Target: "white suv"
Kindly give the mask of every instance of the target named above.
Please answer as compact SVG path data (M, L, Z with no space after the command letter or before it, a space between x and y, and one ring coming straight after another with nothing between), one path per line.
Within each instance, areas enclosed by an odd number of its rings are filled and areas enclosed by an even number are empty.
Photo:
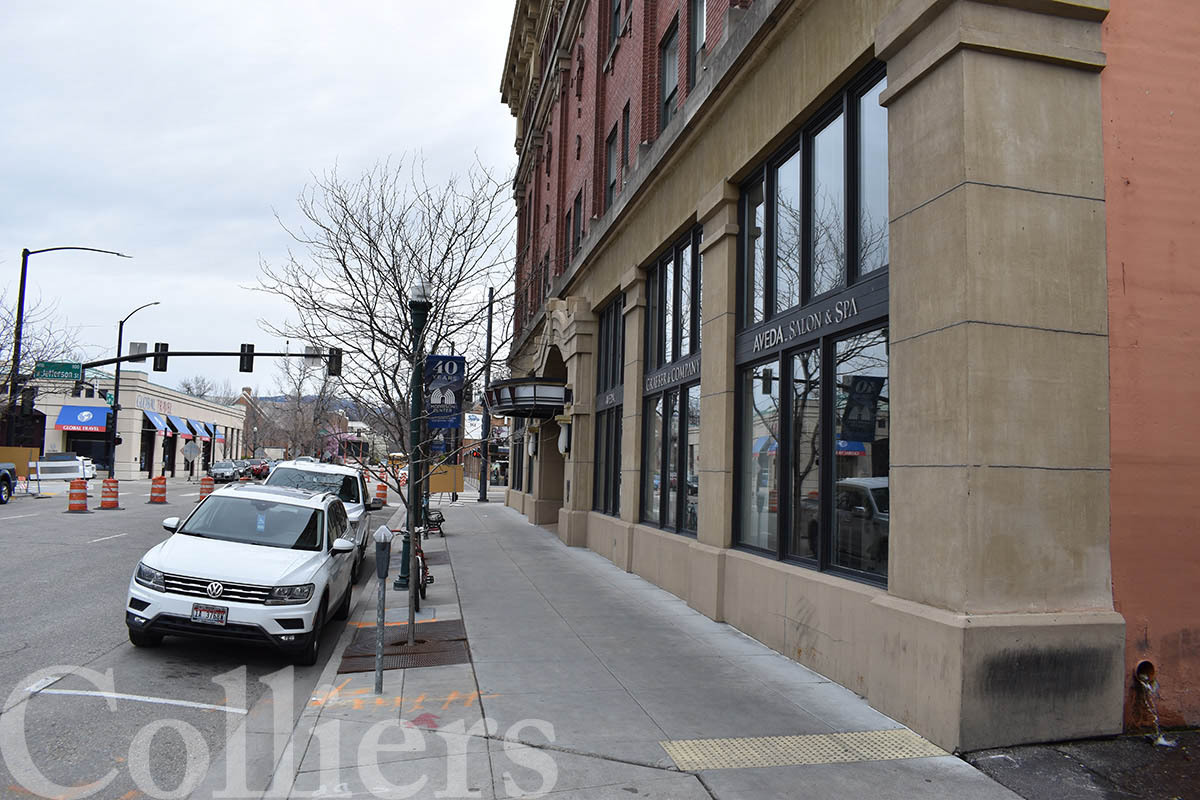
M361 566L366 554L366 547L371 531L370 512L382 508L382 501L369 496L369 491L361 471L349 466L296 460L281 462L274 467L265 482L267 486L291 487L311 491L332 491L344 504L350 523L350 530L345 536L354 541L358 549L353 570L353 581L357 583L362 572Z
M357 545L349 539L349 522L343 503L333 494L244 484L220 489L201 501L182 523L176 516L163 521L163 527L174 535L145 553L130 582L126 618L130 641L138 647L156 646L165 634L273 644L290 653L298 664L310 665L317 661L321 629L327 618L346 619L350 610L352 565L356 562Z

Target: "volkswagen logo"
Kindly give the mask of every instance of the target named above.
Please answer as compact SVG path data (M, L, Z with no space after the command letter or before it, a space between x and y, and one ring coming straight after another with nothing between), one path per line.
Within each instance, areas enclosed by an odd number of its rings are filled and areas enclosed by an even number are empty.
M224 589L223 585L219 582L213 582L209 583L206 590L208 595L213 598L217 598L220 597Z

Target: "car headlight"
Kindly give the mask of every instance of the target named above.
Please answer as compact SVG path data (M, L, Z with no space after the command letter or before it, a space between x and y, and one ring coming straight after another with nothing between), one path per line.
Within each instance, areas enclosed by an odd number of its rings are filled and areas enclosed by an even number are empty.
M273 587L269 596L265 603L269 605L303 604L311 599L315 586L311 584Z
M139 563L135 576L135 581L142 585L156 590L161 592L165 591L164 576L162 572L151 568L143 563Z

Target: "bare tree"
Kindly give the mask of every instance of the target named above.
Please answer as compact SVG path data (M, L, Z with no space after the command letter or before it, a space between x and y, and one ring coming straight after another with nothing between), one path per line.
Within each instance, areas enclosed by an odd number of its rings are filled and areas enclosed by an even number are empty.
M337 380L328 376L325 368L296 359L280 359L276 387L282 399L272 402L273 412L267 424L269 432L260 429L259 440L284 443L290 455L322 455L331 415L335 412Z
M409 300L418 276L428 285L430 305L422 354L455 352L468 358L467 383L478 382L484 367L486 296L489 285L498 288L496 350L503 352L511 335L511 318L514 226L509 181L496 178L479 163L437 185L427 178L420 158L382 163L354 179L346 180L334 170L316 179L297 200L303 221L300 227L284 226L300 248L283 265L262 264L259 288L287 299L296 311L297 323L267 327L271 332L324 348L338 345L344 352L340 390L358 408L371 410L370 426L406 452L413 451L409 436L410 369L414 358ZM399 470L394 468L390 477L399 489ZM493 357L493 365L503 364L503 355Z
M56 303L43 300L40 296L26 296L22 328L21 362L18 371L23 374L32 371L36 361L71 361L82 360L79 328L71 325L59 314ZM11 365L16 312L16 300L11 300L4 289L0 294L0 373L7 378Z
M180 390L186 394L204 400L209 400L214 396L216 387L215 382L211 379L202 375L195 375L190 377L186 377L181 380L179 386Z

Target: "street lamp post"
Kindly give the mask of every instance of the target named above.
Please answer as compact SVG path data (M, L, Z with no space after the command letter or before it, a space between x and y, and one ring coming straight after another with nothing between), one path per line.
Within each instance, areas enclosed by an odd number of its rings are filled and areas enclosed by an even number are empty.
M415 628L415 592L421 576L416 572L415 551L410 538L417 535L417 527L421 523L422 485L422 472L420 446L423 410L422 343L424 329L430 307L427 287L422 277L418 274L412 288L409 304L412 326L411 352L413 358L410 387L410 429L408 497L408 530L403 541L402 560L402 571L395 584L396 589L408 588L410 593L408 637L410 645L414 642Z
M490 452L491 426L491 414L487 404L486 390L490 382L490 375L492 351L492 329L494 288L489 287L488 294L484 388L482 408L483 412L480 487L478 502L488 502L488 492L490 488L490 469L491 465Z
M125 258L132 257L118 252L93 248L73 246L45 248L36 250L23 249L19 284L18 299L14 329L12 363L10 375L8 403L6 407L9 416L7 444L12 445L13 426L11 419L11 412L15 405L19 370L28 258L32 255L61 250L77 250L110 254Z
M115 370L111 412L112 418L112 433L108 443L109 478L115 478L116 446L118 413L120 409L119 400L121 369L121 362L115 363ZM139 306L129 313L119 322L116 354L119 358L122 354L123 340L123 326L128 319L142 309L159 304L159 300Z

